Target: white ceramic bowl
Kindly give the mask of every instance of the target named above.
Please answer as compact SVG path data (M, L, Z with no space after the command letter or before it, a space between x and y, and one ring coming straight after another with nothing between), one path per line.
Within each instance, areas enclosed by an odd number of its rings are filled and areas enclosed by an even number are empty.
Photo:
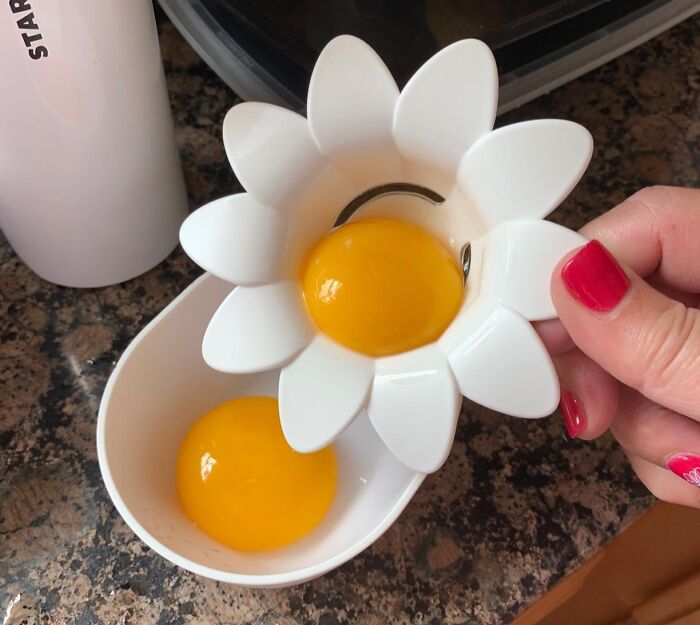
M274 587L296 584L321 575L349 560L377 539L397 519L425 477L406 468L386 449L365 415L355 420L335 443L338 462L338 489L333 505L319 526L309 535L285 549L254 553L237 552L218 543L194 526L181 509L176 492L176 456L181 442L190 425L208 409L221 402L241 395L276 395L279 371L241 376L220 373L206 366L201 354L202 337L212 315L231 290L231 285L205 273L166 308L135 338L122 356L107 385L100 408L97 427L98 458L104 482L117 510L135 533L159 555L192 572L221 581L249 586Z

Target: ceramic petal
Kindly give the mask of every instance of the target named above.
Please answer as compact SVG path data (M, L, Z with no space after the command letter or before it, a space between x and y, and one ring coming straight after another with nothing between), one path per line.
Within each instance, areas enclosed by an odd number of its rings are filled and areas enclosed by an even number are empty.
M203 359L213 368L226 373L248 373L267 370L283 365L301 351L310 341L314 332L304 307L298 284L294 281L284 281L256 287L238 287L226 298L213 316L205 333L202 346Z
M233 106L224 119L223 133L225 150L234 172L245 189L263 204L284 210L306 192L306 188L324 171L327 161L320 154L311 136L307 120L300 115L284 108L265 103L247 102Z
M222 198L209 203L190 214L181 227L180 240L185 252L200 266L214 275L233 284L249 286L273 281L281 277L287 225L286 216L277 210L261 204L250 195L243 193Z
M461 396L445 356L437 345L433 344L401 355L380 359L376 364L376 372L368 409L369 417L382 440L397 459L413 470L424 473L434 472L444 463L451 447L461 404Z
M517 311L527 319L534 321L557 317L550 295L550 284L553 271L560 260L569 252L585 244L587 240L576 232L550 222L538 220L512 220L499 225L487 233L485 244L484 267L481 282L483 293Z
M537 418L549 415L556 409L559 399L559 384L553 364L541 340L530 323L514 311L498 303L482 298L464 309L439 341L440 346L448 356L450 364L460 390L466 397L486 407L506 414L527 418Z
M492 53L486 44L473 38L453 43L428 60L411 78L401 93L396 110L393 129L396 142L403 156L410 160L454 172L466 150L478 139L492 129L496 113L498 93L498 73Z
M538 219L545 217L565 199L582 176L591 158L593 145L591 134L582 126L570 121L546 119L524 122L503 127L486 135L468 150L461 162L458 175L459 184L475 203L486 226L490 228L504 221L523 218Z
M339 345L322 335L318 335L310 345L292 362L283 369L280 376L279 392L280 417L283 430L289 444L299 452L310 452L318 450L333 441L365 407L374 371L372 360Z

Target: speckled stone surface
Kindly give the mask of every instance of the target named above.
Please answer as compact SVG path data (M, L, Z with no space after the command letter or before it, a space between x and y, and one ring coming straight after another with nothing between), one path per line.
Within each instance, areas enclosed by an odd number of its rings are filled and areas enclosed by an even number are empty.
M399 521L370 549L325 578L295 588L269 591L231 587L200 578L167 563L139 541L116 513L101 482L95 451L95 420L101 393L116 360L135 334L200 272L179 250L154 270L126 284L104 289L79 291L53 286L33 276L0 237L0 615L8 608L8 623L209 623L284 624L481 623L488 625L505 624L654 503L630 472L621 452L607 436L593 443L567 441L559 417L533 422L508 418L465 403L454 447L445 468L428 479ZM700 161L700 18L695 18L603 67L499 120L499 124L542 117L564 117L586 125L596 138L596 153L584 180L553 218L575 228L643 186L658 183L697 186ZM238 100L202 63L168 22L160 36L192 207L240 188L225 160L220 134L223 115Z

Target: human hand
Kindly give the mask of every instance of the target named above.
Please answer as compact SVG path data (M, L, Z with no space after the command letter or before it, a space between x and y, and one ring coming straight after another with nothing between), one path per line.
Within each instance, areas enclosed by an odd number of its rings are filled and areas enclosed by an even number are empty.
M562 387L562 413L570 437L593 439L610 429L623 448L639 478L656 497L670 502L700 508L700 428L700 212L700 190L665 187L654 187L640 191L609 212L586 225L580 232L593 241L564 258L552 275L551 294L560 319L539 323L537 328L553 356Z

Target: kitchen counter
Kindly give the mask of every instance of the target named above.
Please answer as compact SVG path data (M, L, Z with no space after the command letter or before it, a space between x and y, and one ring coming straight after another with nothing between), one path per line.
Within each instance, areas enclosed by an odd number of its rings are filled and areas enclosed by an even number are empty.
M505 624L654 504L609 436L590 442L568 441L559 417L537 421L513 420L465 402L451 456L443 469L429 478L397 523L370 549L327 576L296 588L266 591L224 585L190 574L161 559L135 537L115 511L102 484L95 451L95 425L100 396L116 360L136 333L200 272L179 249L157 268L125 284L98 290L71 290L43 282L22 265L0 234L0 611L10 616L4 623L188 623L219 622L292 625L296 623L479 623L487 625ZM553 217L575 229L646 184L698 185L700 165L700 17L696 17L607 65L499 119L499 124L544 117L562 117L582 123L594 134L597 149L584 180ZM238 99L204 65L169 23L161 23L161 44L192 207L240 189L226 161L220 135L223 116Z

